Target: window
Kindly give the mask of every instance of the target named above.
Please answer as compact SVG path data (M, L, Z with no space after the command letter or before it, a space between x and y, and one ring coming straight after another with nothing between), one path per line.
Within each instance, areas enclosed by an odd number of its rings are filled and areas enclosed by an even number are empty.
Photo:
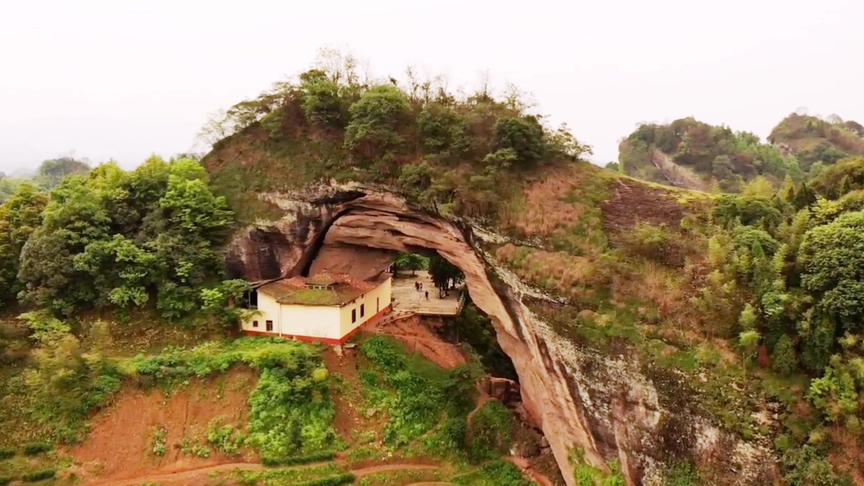
M253 320L252 327L257 328L259 324L258 321L259 320Z
M380 298L376 298L376 313L380 311Z
M360 307L360 317L363 318L365 314L365 304L361 304Z
M258 301L258 295L256 290L252 290L245 293L242 300L242 307L249 309L257 309Z
M266 331L272 331L273 329L273 321L271 320L267 320L266 323Z
M354 323L356 322L356 309L352 309L351 314L351 322Z

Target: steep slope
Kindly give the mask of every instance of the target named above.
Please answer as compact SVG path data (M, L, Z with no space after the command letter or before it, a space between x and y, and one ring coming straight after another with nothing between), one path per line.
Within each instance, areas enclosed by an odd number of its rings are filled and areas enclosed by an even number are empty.
M796 157L804 170L810 170L814 164L830 165L845 157L857 155L864 155L864 126L853 120L844 121L836 116L830 119L823 119L818 117L793 113L782 120L772 131L768 138L770 142Z
M748 181L759 175L774 181L782 181L786 174L796 178L801 174L793 157L786 157L773 147L761 143L755 135L745 132L734 132L728 127L710 125L691 118L683 118L666 125L650 124L642 125L625 139L619 146L619 168L623 173L647 180L690 189L704 190L714 188L729 192L737 192Z
M574 484L572 475L566 473L575 457L599 471L621 470L630 485L661 480L667 464L691 455L700 464L712 464L713 470L737 470L739 479L752 484L773 476L769 450L747 443L713 425L710 417L696 407L686 406L684 377L648 371L651 367L636 356L622 348L610 355L584 342L575 341L556 330L540 312L553 309L560 314L573 305L526 285L491 254L512 243L512 239L408 205L402 198L382 188L354 185L313 187L290 193L261 195L284 210L284 216L271 223L260 223L241 232L235 240L229 257L230 266L242 276L253 280L276 274L300 273L322 246L342 245L400 252L423 249L436 251L464 272L472 300L493 319L501 348L510 356L519 376L523 399L531 418L545 432L568 484ZM262 253L276 256L265 262L256 257ZM308 231L302 240L290 237Z

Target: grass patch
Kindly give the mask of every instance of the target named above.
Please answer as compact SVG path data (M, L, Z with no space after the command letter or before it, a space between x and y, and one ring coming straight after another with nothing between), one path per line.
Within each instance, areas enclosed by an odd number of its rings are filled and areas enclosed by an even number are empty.
M516 423L511 411L498 401L489 401L473 415L473 419L469 426L468 449L470 460L475 461L496 458L506 453L511 444Z
M375 336L362 343L360 349L370 364L369 369L360 373L369 407L369 414L384 413L389 419L384 431L384 441L389 447L402 448L421 438L425 439L422 449L434 455L445 455L464 449L465 419L472 407L473 385L474 380L468 368L460 368L450 371L444 370L417 356L409 355L401 344L389 337Z
M397 486L421 482L438 482L444 479L442 473L438 470L431 469L427 470L416 470L405 469L407 470L386 471L370 474L362 478L357 484L360 486Z
M524 477L518 467L506 461L500 460L496 460L485 464L473 471L455 476L450 480L455 484L462 486L532 486L535 484Z

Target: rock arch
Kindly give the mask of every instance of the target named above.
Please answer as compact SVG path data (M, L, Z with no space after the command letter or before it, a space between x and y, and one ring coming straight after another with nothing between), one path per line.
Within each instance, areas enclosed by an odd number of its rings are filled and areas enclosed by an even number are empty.
M717 447L732 447L726 452L730 466L737 470L736 478L744 484L770 475L770 456L765 450L728 437L702 417L664 408L655 383L625 357L611 357L580 348L557 334L524 304L531 299L548 299L493 263L481 246L501 237L411 206L401 197L383 189L354 186L320 186L298 194L263 194L260 198L281 208L286 215L276 222L255 225L240 232L229 247L228 266L233 274L254 280L304 273L322 248L359 247L400 252L422 249L435 251L465 273L468 290L474 303L492 319L500 346L511 359L518 374L524 406L532 420L544 432L567 483L573 485L571 454L577 449L585 462L605 471L611 461L618 461L628 484L654 484L659 481L668 441L688 444L694 456L708 455ZM669 423L677 424L670 433Z

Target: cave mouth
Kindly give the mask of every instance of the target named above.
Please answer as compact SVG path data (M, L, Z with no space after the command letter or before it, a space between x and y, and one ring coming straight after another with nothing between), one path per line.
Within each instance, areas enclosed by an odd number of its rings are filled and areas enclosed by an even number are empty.
M419 246L409 246L404 252L384 251L377 248L358 245L322 245L313 257L305 276L309 276L323 272L344 272L363 279L384 267L393 274L394 311L416 311L419 318L437 322L435 326L430 326L443 341L461 347L467 347L467 351L480 363L489 376L508 379L518 383L518 376L511 358L501 349L491 318L474 303L466 289L465 274L435 250ZM424 304L431 304L424 309L417 309Z

